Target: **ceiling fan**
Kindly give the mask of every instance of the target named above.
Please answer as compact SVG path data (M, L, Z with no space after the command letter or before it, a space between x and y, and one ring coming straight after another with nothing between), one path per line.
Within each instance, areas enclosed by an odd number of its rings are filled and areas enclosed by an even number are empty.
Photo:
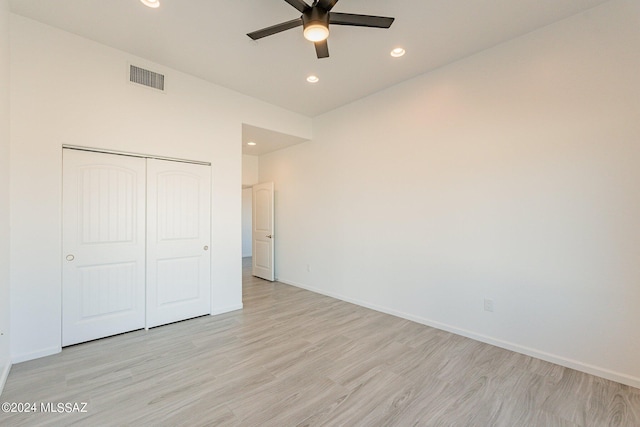
M330 12L339 0L314 0L310 7L304 0L284 0L302 13L302 17L246 34L252 39L255 40L303 25L304 38L315 43L317 58L324 58L329 57L327 39L329 35L329 24L381 28L389 28L393 22L395 18L376 16Z

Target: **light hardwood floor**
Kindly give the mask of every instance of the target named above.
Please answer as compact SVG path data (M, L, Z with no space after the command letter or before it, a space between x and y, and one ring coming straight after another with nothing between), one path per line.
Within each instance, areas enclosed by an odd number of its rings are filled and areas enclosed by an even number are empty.
M0 414L1 426L63 425L308 426L314 425L335 426L640 426L640 390L360 307L279 283L271 283L251 277L245 262L244 275L244 310L213 317L203 317L150 330L138 331L68 348L57 355L13 366L0 402L87 402L87 413Z

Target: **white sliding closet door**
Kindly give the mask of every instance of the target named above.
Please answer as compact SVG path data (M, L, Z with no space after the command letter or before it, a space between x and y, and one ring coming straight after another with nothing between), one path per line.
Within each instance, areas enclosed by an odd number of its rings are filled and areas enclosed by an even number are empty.
M63 300L62 342L63 346L74 344L145 327L145 159L124 156L64 149L63 154Z
M210 289L210 166L151 159L147 159L147 328L211 313Z

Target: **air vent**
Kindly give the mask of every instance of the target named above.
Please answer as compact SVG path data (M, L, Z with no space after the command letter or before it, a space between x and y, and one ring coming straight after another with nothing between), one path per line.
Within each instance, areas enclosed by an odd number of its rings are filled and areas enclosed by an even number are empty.
M132 65L130 65L130 82L136 83L150 87L159 90L164 91L164 75Z

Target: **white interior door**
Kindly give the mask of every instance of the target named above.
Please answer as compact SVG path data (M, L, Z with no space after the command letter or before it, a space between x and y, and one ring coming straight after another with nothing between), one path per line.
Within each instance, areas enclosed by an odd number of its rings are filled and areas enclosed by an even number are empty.
M62 345L66 346L145 327L145 159L65 149L63 153L63 300Z
M151 159L147 159L147 327L152 327L211 313L210 285L210 166Z
M272 182L253 185L252 246L252 262L253 266L252 271L253 275L270 281L274 281L274 184Z

